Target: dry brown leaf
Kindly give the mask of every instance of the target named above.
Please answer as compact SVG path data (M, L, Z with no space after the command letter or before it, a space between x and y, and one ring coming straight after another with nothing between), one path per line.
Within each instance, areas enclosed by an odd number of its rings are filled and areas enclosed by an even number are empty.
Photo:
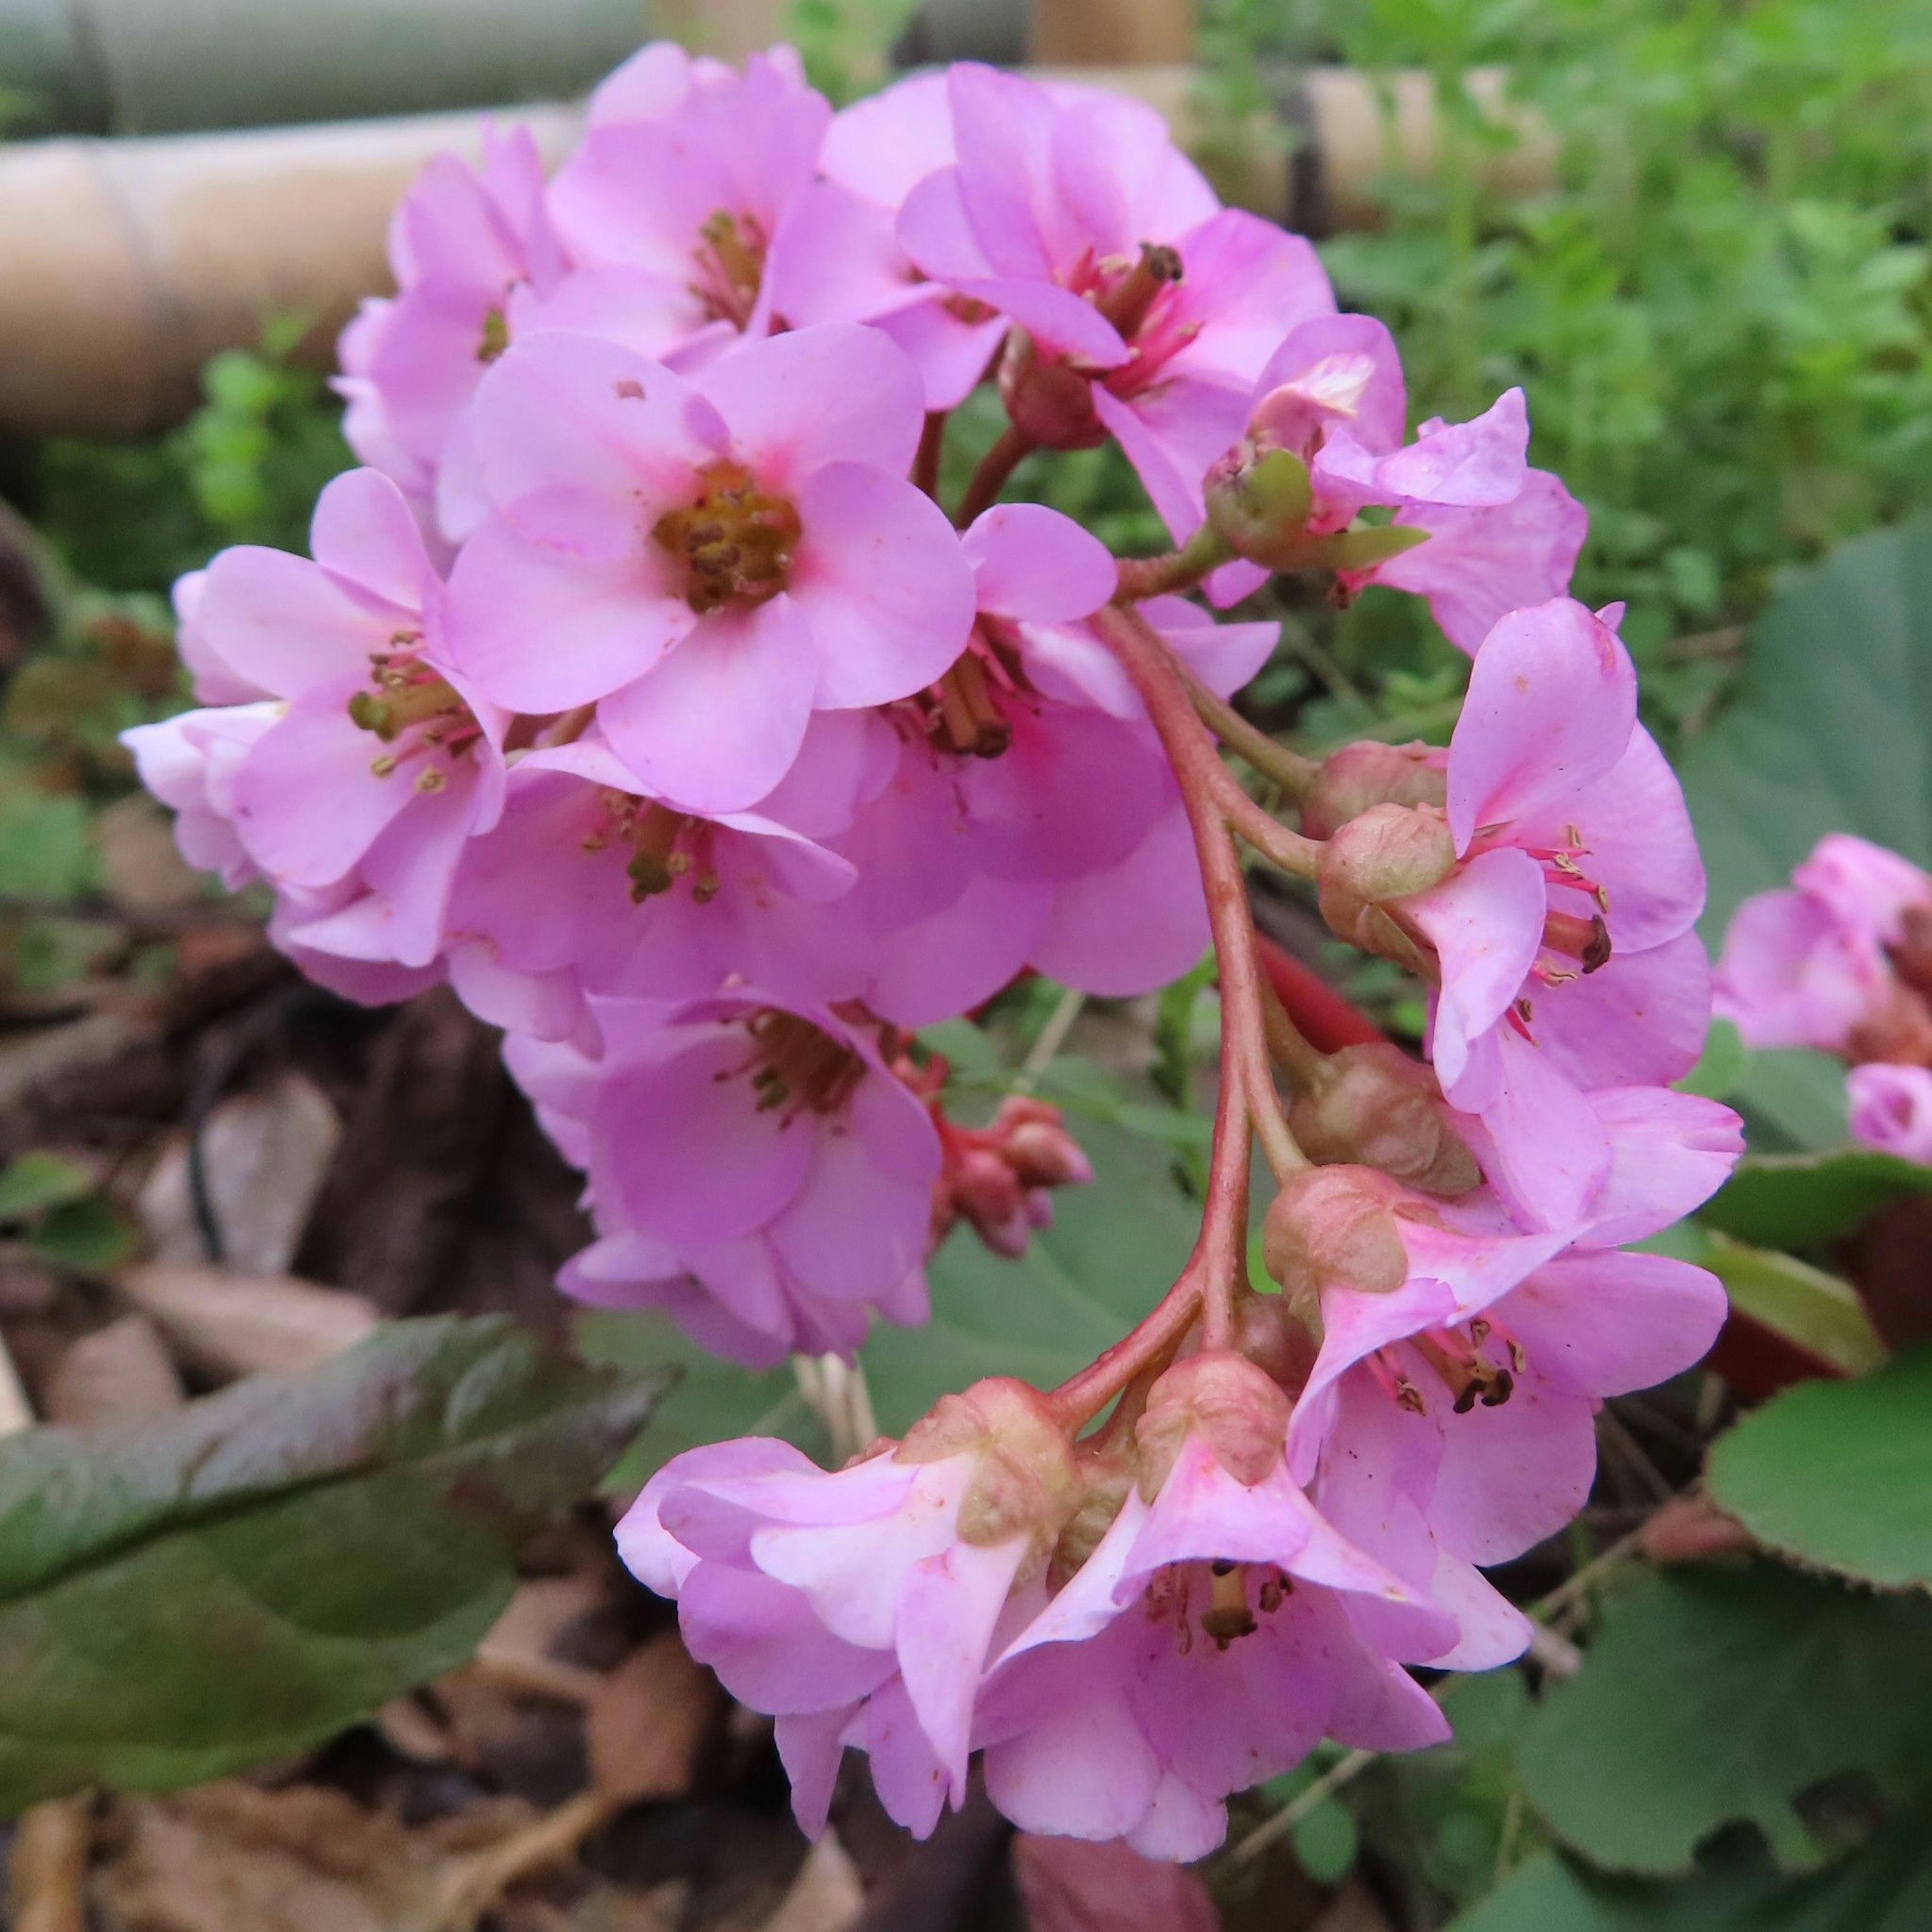
M217 1784L166 1798L125 1801L121 1810L128 1829L123 1848L97 1876L94 1895L113 1932L406 1932L430 1924L442 1854L430 1839L406 1832L391 1817L368 1812L344 1794L319 1786L297 1786L272 1792L237 1784Z
M89 1801L82 1796L49 1801L29 1808L20 1820L8 1860L8 1922L14 1932L86 1932L85 1882L91 1834Z
M813 1845L782 1904L761 1929L761 1932L844 1932L856 1924L865 1909L865 1895L856 1867L834 1834L828 1831Z
M1220 1916L1202 1881L1187 1868L1145 1858L1122 1842L1098 1843L1022 1834L1013 1841L1013 1870L1034 1932L1217 1932Z
M452 1761L455 1755L454 1742L448 1729L430 1713L415 1696L407 1696L392 1700L378 1711L370 1721L392 1749L412 1762L424 1764L443 1764Z
M94 820L94 839L107 893L118 907L138 914L170 911L204 902L202 878L187 866L177 849L169 818L147 795L136 792L98 812Z
M235 1095L212 1109L202 1129L201 1146L210 1208L220 1234L224 1265L242 1273L273 1276L286 1274L293 1259L341 1137L341 1124L332 1103L314 1083L298 1072L286 1070L258 1090ZM138 1208L154 1259L164 1262L201 1264L206 1254L193 1204L188 1142L177 1136L166 1146L142 1188Z
M132 1047L154 1037L154 1029L124 1013L105 1010L59 1025L40 1028L0 1040L0 1112L17 1106L38 1088L57 1078L115 1060Z
M143 1314L129 1313L98 1331L79 1338L66 1349L47 1378L44 1393L49 1419L61 1424L85 1427L151 1420L181 1406L186 1395L174 1362L154 1324Z
M588 1710L588 1746L593 1786L613 1807L681 1796L689 1789L697 1760L719 1707L720 1694L712 1674L692 1660L675 1631L668 1631L649 1641L604 1679Z
M113 1278L122 1296L155 1322L188 1366L213 1376L235 1376L257 1372L303 1373L362 1341L378 1325L376 1311L362 1297L284 1276L254 1276L203 1265L153 1263L122 1269Z

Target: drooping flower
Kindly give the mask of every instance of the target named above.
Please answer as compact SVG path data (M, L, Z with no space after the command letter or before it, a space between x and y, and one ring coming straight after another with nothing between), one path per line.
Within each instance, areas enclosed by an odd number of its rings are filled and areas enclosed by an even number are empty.
M1246 506L1240 495L1244 478L1278 451L1296 460L1306 496L1286 527L1256 529L1238 549L1269 567L1330 566L1348 594L1378 582L1425 596L1450 640L1472 654L1502 616L1565 593L1587 525L1584 514L1555 478L1527 467L1528 420L1520 389L1508 390L1487 412L1467 423L1427 420L1406 444L1406 392L1395 344L1382 324L1364 315L1324 315L1290 331L1257 380L1243 439L1214 466L1207 486L1252 514L1273 505ZM1232 603L1260 581L1257 562L1236 562L1215 574L1216 601ZM1359 512L1373 506L1395 512L1388 530L1349 530Z
M1226 1796L1292 1768L1323 1738L1379 1750L1417 1748L1448 1736L1442 1714L1384 1647L1419 1661L1447 1653L1457 1641L1457 1623L1332 1529L1289 1476L1283 1455L1289 1396L1254 1364L1233 1354L1202 1353L1171 1369L1150 1393L1111 1521L1060 1588L998 1654L982 1696L979 1728L990 1797L1021 1828L1096 1839L1122 1838L1148 1856L1181 1859L1204 1856L1225 1834Z
M458 662L506 708L549 716L593 704L604 735L644 794L692 812L739 812L770 794L794 763L814 711L868 707L902 699L943 675L964 646L974 612L970 574L956 538L932 500L903 478L920 434L923 400L916 372L890 343L855 326L828 325L752 344L687 381L619 346L591 336L538 334L506 352L480 388L472 419L484 483L500 514L470 540L451 583L451 633Z
M1868 1062L1851 1067L1846 1077L1850 1128L1853 1138L1862 1144L1922 1164L1932 1164L1932 1070L1922 1065Z
M923 1837L948 1802L963 1802L975 1704L985 1662L1016 1584L1039 1570L1079 1494L1072 1448L1031 1390L997 1379L946 1398L904 1438L834 1474L822 1471L786 1444L754 1439L703 1448L676 1458L653 1478L617 1531L626 1564L650 1588L678 1600L686 1644L743 1702L773 1714L800 1824L809 1834L823 1831L842 1750L848 1744L869 1754L874 1783L890 1815Z
M182 782L166 766L190 746L208 760L184 825L184 841L238 878L236 854L208 828L208 814L221 818L254 874L302 900L308 946L331 951L330 932L354 930L350 956L424 968L437 958L451 880L463 844L493 823L502 802L502 717L466 681L446 653L441 586L400 490L374 470L341 476L322 493L313 522L311 559L246 546L219 554L184 602L202 681L260 692L270 700L196 713L129 734L128 742L172 792Z
M340 338L339 390L348 400L343 433L356 454L434 511L446 535L460 540L482 516L466 423L466 410L484 374L522 326L529 305L548 295L563 278L568 263L547 215L542 160L528 127L485 130L481 170L447 153L431 159L403 197L392 220L388 253L397 295L367 300Z
M1198 482L1210 463L1239 436L1251 386L1286 328L1334 308L1327 278L1308 243L1242 211L1224 209L1154 111L1136 102L1090 94L1069 98L1022 76L962 63L947 73L955 162L924 175L904 196L898 238L926 276L1004 316L1016 329L1001 368L1001 385L1013 422L1036 443L1070 449L1117 438L1177 536L1198 522Z
M566 1266L560 1285L596 1305L661 1309L709 1348L754 1366L768 1366L793 1350L850 1354L863 1338L873 1310L902 1323L923 1319L927 1304L922 1267L940 1148L926 1108L894 1075L872 1034L821 1008L793 1009L754 991L734 990L682 1004L610 999L590 1001L602 1057L569 1044L513 1037L506 1058L565 1154L588 1172L587 1198L600 1238Z
M1554 1226L1576 1222L1606 1169L1610 1150L1586 1095L1617 1085L1664 1086L1688 1070L1701 1047L1709 1014L1708 967L1692 925L1703 903L1704 878L1678 783L1636 715L1636 674L1614 630L1574 601L1561 599L1504 618L1480 649L1448 758L1446 815L1427 807L1378 806L1336 830L1324 861L1324 907L1360 942L1387 946L1389 918L1425 951L1422 966L1437 979L1429 1048L1446 1099L1460 1112L1479 1116L1492 1144L1490 1177L1525 1211Z
M1053 1225L1052 1191L1064 1185L1089 1184L1094 1176L1092 1165L1065 1126L1060 1108L1028 1095L1013 1094L1002 1101L992 1120L982 1128L966 1128L946 1117L934 1094L933 1109L945 1162L934 1194L933 1240L935 1246L957 1220L965 1220L992 1251L1013 1259L1024 1255L1034 1232ZM944 1061L935 1058L925 1071L945 1072Z

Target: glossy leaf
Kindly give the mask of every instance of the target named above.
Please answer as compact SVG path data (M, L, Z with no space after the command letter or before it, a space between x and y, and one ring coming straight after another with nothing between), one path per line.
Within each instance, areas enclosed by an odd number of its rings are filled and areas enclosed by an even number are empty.
M1809 1383L1787 1390L1738 1424L1713 1448L1708 1474L1712 1498L1765 1542L1802 1560L1881 1586L1932 1587L1932 1347L1891 1362L1860 1381Z
M518 1544L542 1521L590 1494L649 1412L658 1378L596 1370L546 1356L532 1337L502 1318L394 1323L307 1378L254 1378L150 1425L97 1434L45 1427L12 1438L0 1450L0 1812L89 1784L160 1790L200 1781L295 1752L464 1660L509 1598Z
M1842 1772L1868 1772L1883 1789L1898 1789L1923 1777L1925 1727L1932 1714L1932 1600L1860 1594L1764 1562L1730 1567L1686 1567L1650 1577L1610 1600L1581 1673L1549 1693L1529 1724L1517 1762L1529 1799L1556 1834L1599 1865L1654 1876L1690 1870L1696 1850L1721 1827L1738 1820L1755 1823L1786 1867L1817 1864L1826 1852L1794 1809L1792 1800Z
M1904 1194L1932 1192L1932 1168L1870 1148L1849 1148L1826 1154L1761 1156L1748 1158L1700 1214L1704 1221L1738 1240L1760 1246L1797 1250L1818 1246L1853 1232L1871 1213Z

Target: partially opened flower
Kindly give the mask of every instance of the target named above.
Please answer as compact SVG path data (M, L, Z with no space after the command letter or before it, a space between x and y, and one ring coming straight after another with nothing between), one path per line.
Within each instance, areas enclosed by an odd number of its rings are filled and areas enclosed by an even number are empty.
M1870 1062L1852 1067L1846 1076L1850 1129L1854 1138L1862 1144L1923 1164L1932 1164L1932 1070L1920 1065Z
M907 251L925 274L1005 316L1015 327L1000 376L1013 422L1032 441L1064 449L1117 438L1177 536L1198 522L1198 481L1210 463L1239 436L1252 385L1286 327L1334 307L1327 278L1308 243L1242 211L1224 209L1153 110L1120 98L1064 95L1019 76L961 63L947 76L956 163L927 174L906 194L898 230Z
M234 837L257 872L279 890L349 898L330 917L359 921L358 956L424 968L438 956L450 882L464 842L494 820L502 795L502 719L444 654L440 582L426 555L417 524L396 484L374 472L361 470L338 478L318 500L312 533L313 560L249 546L222 552L198 584L190 604L196 649L208 670L279 700L266 729L260 705L200 714L155 730L220 748L207 801L230 814Z
M1442 1712L1382 1646L1418 1660L1447 1653L1457 1640L1456 1622L1335 1532L1289 1477L1283 1455L1289 1397L1254 1364L1233 1354L1204 1353L1180 1362L1155 1385L1136 1429L1136 1451L1111 1524L1067 1561L1072 1574L996 1658L979 1718L989 1796L1021 1828L1097 1839L1121 1838L1150 1856L1194 1859L1214 1849L1226 1831L1227 1796L1293 1767L1324 1737L1372 1750L1413 1749L1448 1736ZM1376 1640L1358 1627L1364 1612L1376 1619Z
M741 1700L773 1715L800 1825L813 1834L823 1829L842 1748L850 1744L869 1754L874 1783L890 1815L922 1837L931 1831L946 1802L963 1803L974 1709L985 1663L1016 1583L1038 1573L1080 1492L1071 1446L1031 1390L998 1379L945 1397L903 1440L830 1474L782 1442L722 1444L679 1456L654 1477L618 1530L619 1550L641 1581L678 1600L686 1644Z
M752 344L689 381L616 345L591 336L542 334L517 345L489 374L475 404L474 430L485 484L500 513L465 546L451 584L451 637L458 663L499 704L550 716L594 704L605 737L644 793L688 812L734 812L754 805L786 776L814 710L869 707L907 697L944 674L964 646L974 614L970 574L956 538L932 500L903 478L920 434L923 401L916 374L891 344L858 327L834 324Z
M503 132L486 129L481 170L447 153L430 160L399 203L390 227L389 255L397 295L367 300L340 339L339 391L348 399L343 433L357 454L426 504L434 500L446 535L460 539L480 517L464 412L482 376L518 330L527 304L549 293L564 277L568 263L548 219L542 162L530 130L521 125Z
M791 1009L754 992L736 990L680 1005L613 999L590 1002L602 1054L513 1037L506 1058L566 1152L589 1172L587 1197L600 1239L565 1270L566 1291L600 1305L661 1308L713 1350L763 1366L794 1349L850 1353L862 1339L874 1309L901 1322L923 1319L927 1303L922 1268L940 1148L926 1108L893 1074L872 1036L824 1009Z

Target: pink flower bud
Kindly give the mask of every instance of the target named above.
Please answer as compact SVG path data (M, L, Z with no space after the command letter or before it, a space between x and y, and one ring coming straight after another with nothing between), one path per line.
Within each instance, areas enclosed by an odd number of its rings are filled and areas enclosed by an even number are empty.
M1338 936L1372 951L1370 914L1382 904L1425 891L1448 878L1456 866L1455 846L1442 813L1432 808L1384 802L1340 826L1324 844L1318 886L1318 902L1324 917Z
M1334 1166L1312 1168L1292 1177L1270 1205L1264 1226L1264 1258L1268 1270L1289 1299L1318 1301L1323 1292L1336 1288L1370 1293L1391 1293L1402 1288L1408 1274L1408 1258L1390 1204L1397 1189L1386 1178L1364 1166Z
M1158 1493L1191 1432L1203 1436L1222 1469L1249 1487L1261 1481L1281 1460L1291 1408L1287 1394L1262 1367L1229 1351L1216 1350L1185 1358L1166 1371L1154 1384L1136 1430L1141 1494L1150 1502Z
M1016 1128L1007 1141L1007 1156L1014 1172L1029 1186L1034 1188L1090 1184L1094 1178L1091 1164L1072 1136L1058 1124L1032 1120Z
M1301 830L1310 837L1328 839L1343 825L1379 804L1447 806L1446 753L1418 741L1399 747L1368 740L1344 746L1326 759L1314 788L1301 806Z
M1313 502L1309 472L1301 458L1285 447L1259 450L1250 442L1232 448L1210 468L1204 484L1207 513L1210 523L1237 555L1276 571L1293 569L1306 562L1307 523Z
M982 1547L998 1545L1021 1533L1031 1532L1042 1556L1081 1500L1082 1486L1071 1444L1038 1392L1013 1378L982 1380L961 1394L945 1395L908 1433L895 1454L896 1461L915 1465L938 1462L957 1455L972 1454L978 1463L960 1504L957 1530L963 1542Z
M1478 1186L1482 1174L1473 1156L1450 1126L1438 1083L1432 1070L1386 1042L1346 1047L1326 1060L1320 1072L1304 1082L1290 1110L1290 1127L1309 1157L1320 1164L1349 1163L1373 1168L1400 1181L1434 1195L1455 1198Z
M1064 450L1092 447L1105 440L1095 409L1090 380L1061 360L1043 360L1025 330L1016 328L1011 333L999 371L999 388L1011 422L1035 443L1046 448Z

